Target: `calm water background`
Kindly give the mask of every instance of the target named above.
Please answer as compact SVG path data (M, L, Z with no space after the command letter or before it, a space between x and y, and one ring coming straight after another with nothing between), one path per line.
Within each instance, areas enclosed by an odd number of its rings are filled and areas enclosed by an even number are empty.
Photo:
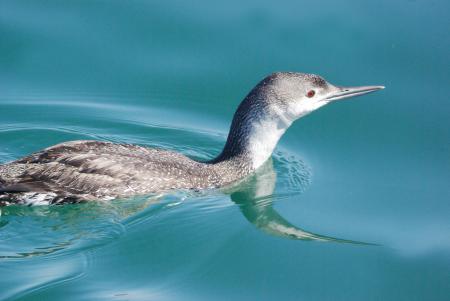
M88 204L58 207L3 207L0 219L0 299L13 300L448 300L450 293L450 114L449 95L450 51L448 1L225 1L213 3L209 1L31 1L1 0L0 11L0 162L5 162L59 142L77 139L99 139L170 148L198 158L212 158L222 147L234 109L254 84L270 72L284 70L318 73L337 85L385 84L387 90L329 106L295 123L283 138L268 170L242 184L238 192L214 192L198 195L180 193L101 204Z

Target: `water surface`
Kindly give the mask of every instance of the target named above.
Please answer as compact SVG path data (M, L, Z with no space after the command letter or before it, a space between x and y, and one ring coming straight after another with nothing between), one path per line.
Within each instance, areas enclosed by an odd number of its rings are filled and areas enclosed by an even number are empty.
M150 3L145 1L3 1L0 5L0 162L6 162L57 143L79 139L93 139L169 148L199 159L210 159L221 151L234 109L254 84L270 72L282 70L318 73L334 84L349 85L384 84L387 90L328 106L296 122L282 139L272 160L253 176L232 189L199 193L177 192L109 202L63 206L7 207L0 210L0 300L446 300L450 294L450 172L449 71L448 4L443 1L355 1L283 2L263 1L211 3L207 1Z

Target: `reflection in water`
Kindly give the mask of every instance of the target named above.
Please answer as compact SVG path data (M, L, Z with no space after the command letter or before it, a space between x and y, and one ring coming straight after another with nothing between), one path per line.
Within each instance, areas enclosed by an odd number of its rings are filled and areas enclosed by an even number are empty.
M39 256L58 256L59 251L64 250L64 254L76 252L105 244L123 234L125 230L123 222L127 217L143 210L158 200L158 196L137 197L129 200L119 200L111 202L96 202L59 206L36 206L32 207L16 206L0 207L0 259L16 259ZM153 211L158 210L156 205Z
M266 233L272 235L291 239L349 243L361 244L361 242L347 240L316 234L299 228L292 224L280 215L273 207L273 202L275 197L273 194L275 187L276 179L277 175L274 169L272 160L269 160L265 165L256 172L253 176L246 179L237 186L231 193L231 198L240 208L243 214L248 221ZM308 178L305 178L299 185L306 186ZM304 187L299 187L300 192Z
M20 270L20 276L14 277L3 277L0 281L4 287L0 292L0 300L10 299L17 299L30 293L60 283L74 280L84 276L90 263L89 254L92 250L114 241L125 232L128 220L134 219L145 213L147 220L156 215L163 209L167 208L167 204L154 204L159 201L159 196L147 196L124 200L118 200L110 202L96 202L58 206L37 206L33 207L15 206L4 207L0 208L0 274L5 275Z

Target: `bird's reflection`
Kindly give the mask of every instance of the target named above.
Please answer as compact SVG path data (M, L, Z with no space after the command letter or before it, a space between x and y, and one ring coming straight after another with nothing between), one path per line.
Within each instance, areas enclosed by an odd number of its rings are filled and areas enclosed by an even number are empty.
M117 200L105 202L89 202L77 204L42 206L14 206L0 207L0 261L11 259L22 259L39 256L54 256L59 253L71 253L84 249L102 246L112 241L122 235L126 228L143 222L174 206L174 200L160 202L164 195L156 195L135 197L131 199Z
M321 235L304 230L292 224L284 218L273 208L274 192L277 175L274 169L272 160L270 160L252 176L246 179L238 185L229 191L232 201L238 205L245 218L251 223L259 229L268 234L279 237L301 240L310 240L328 242L335 242L365 244L364 243L327 236Z

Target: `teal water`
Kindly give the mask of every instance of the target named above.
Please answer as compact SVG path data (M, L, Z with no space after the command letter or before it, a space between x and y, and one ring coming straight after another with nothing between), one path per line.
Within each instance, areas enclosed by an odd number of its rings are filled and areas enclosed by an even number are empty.
M296 122L282 139L271 162L234 190L192 194L178 192L168 195L79 205L1 208L0 221L0 300L448 300L450 293L450 125L449 84L450 74L448 1L260 1L193 2L171 1L29 1L1 0L0 5L0 162L6 162L59 142L78 139L96 139L170 148L198 158L212 158L222 148L233 112L246 93L269 72L284 70L315 73L338 85L382 84L388 87L384 91L328 106Z

